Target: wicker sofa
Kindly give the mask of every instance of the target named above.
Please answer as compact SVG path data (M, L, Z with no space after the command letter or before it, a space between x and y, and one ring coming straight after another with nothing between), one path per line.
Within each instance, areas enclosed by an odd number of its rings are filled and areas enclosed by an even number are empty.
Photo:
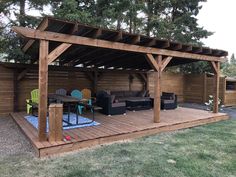
M96 95L96 104L102 108L101 112L104 114L108 115L112 115L123 114L126 112L126 101L129 100L135 100L142 101L142 103L146 101L150 101L151 100L149 96L148 98L148 93L144 91L112 91L110 92L102 90L100 91L98 91ZM151 103L150 105L148 105L144 108L151 108Z

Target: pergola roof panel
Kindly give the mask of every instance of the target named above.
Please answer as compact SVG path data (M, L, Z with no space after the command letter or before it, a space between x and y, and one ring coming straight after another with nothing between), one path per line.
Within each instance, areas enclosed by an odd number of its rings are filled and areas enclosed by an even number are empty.
M53 18L49 17L45 17L37 29L44 31L56 32L56 33L73 35L85 37L93 39L99 39L112 42L117 42L121 43L154 48L161 49L166 49L170 51L176 51L194 54L198 54L207 56L218 57L223 57L228 55L227 51L215 49L211 49L207 47L195 46L188 44L183 44L167 40L150 37L138 34L133 34L122 31L111 30L87 25L79 23L66 21ZM146 60L145 55L146 54L127 51L111 49L112 48L99 48L101 47L72 44L66 51L59 56L58 60L61 65L66 65L70 64L75 66L79 64L83 64L84 66L107 67L114 67L129 68L135 69L137 68L152 69ZM27 39L24 48L26 53L32 56L32 58L37 59L39 54L38 50L39 44L37 39ZM170 66L193 62L198 60L185 59L177 57L173 57L172 61L167 65ZM53 50L61 44L61 42L55 41L50 41L49 46L49 51Z

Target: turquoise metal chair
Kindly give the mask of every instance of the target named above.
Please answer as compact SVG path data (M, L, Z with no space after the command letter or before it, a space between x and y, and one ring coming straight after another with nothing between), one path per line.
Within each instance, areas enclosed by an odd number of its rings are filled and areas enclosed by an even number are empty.
M74 90L71 92L71 96L76 98L80 100L83 98L82 92L81 92L78 90ZM77 109L79 110L79 114L82 114L82 111L84 107L85 106L77 105Z

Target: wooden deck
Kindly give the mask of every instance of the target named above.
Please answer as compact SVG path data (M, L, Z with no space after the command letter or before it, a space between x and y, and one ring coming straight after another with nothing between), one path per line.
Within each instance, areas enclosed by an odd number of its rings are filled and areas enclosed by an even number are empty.
M29 123L28 123L24 117L27 114L23 112L11 113L12 118L13 118L20 128L29 139L33 145L37 154L37 156L41 157L66 152L77 150L83 148L107 143L120 140L129 139L140 137L166 131L170 131L180 129L197 126L208 123L215 122L228 119L228 116L226 114L220 113L215 114L205 111L195 109L185 108L180 107L175 110L161 111L161 123L153 123L153 110L149 110L133 112L127 112L127 115L111 116L111 117L96 113L96 121L100 123L100 125L89 127L79 128L67 130L62 131L64 136L69 135L73 138L71 141L64 142L64 141L50 143L47 141L39 142L37 136L37 130Z

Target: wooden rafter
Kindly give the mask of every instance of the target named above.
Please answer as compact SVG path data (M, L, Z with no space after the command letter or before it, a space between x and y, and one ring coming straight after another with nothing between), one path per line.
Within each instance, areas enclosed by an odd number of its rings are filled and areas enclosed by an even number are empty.
M203 60L208 61L221 61L223 60L219 57L218 57L203 55L188 53L178 51L174 51L163 49L154 48L135 45L122 43L103 40L97 39L93 39L85 37L78 36L65 34L58 33L45 31L41 31L22 27L13 27L12 29L19 34L20 34L26 37L36 39L45 39L53 41L69 43L83 45L96 47L107 48L111 49L127 51L143 53L150 53L160 55L164 55L189 59Z
M122 40L123 36L123 32L121 31L119 31L116 36L115 35L114 41L117 41L115 42Z
M140 35L137 35L136 37L135 35L131 41L131 44L136 44L140 42Z
M146 42L145 46L149 47L157 45L156 44L156 39L154 39L150 40L147 44Z
M102 29L100 28L98 29L97 29L93 35L93 38L97 38L101 36L102 34Z
M183 51L187 52L192 51L192 46L191 45L187 46L189 45L183 45L182 48Z
M182 48L182 44L177 44L171 48L174 50L181 50Z
M202 47L193 47L192 50L193 52L197 54L197 53L201 53L202 51Z
M170 47L170 42L168 41L164 41L162 45L161 44L161 48L166 48Z

